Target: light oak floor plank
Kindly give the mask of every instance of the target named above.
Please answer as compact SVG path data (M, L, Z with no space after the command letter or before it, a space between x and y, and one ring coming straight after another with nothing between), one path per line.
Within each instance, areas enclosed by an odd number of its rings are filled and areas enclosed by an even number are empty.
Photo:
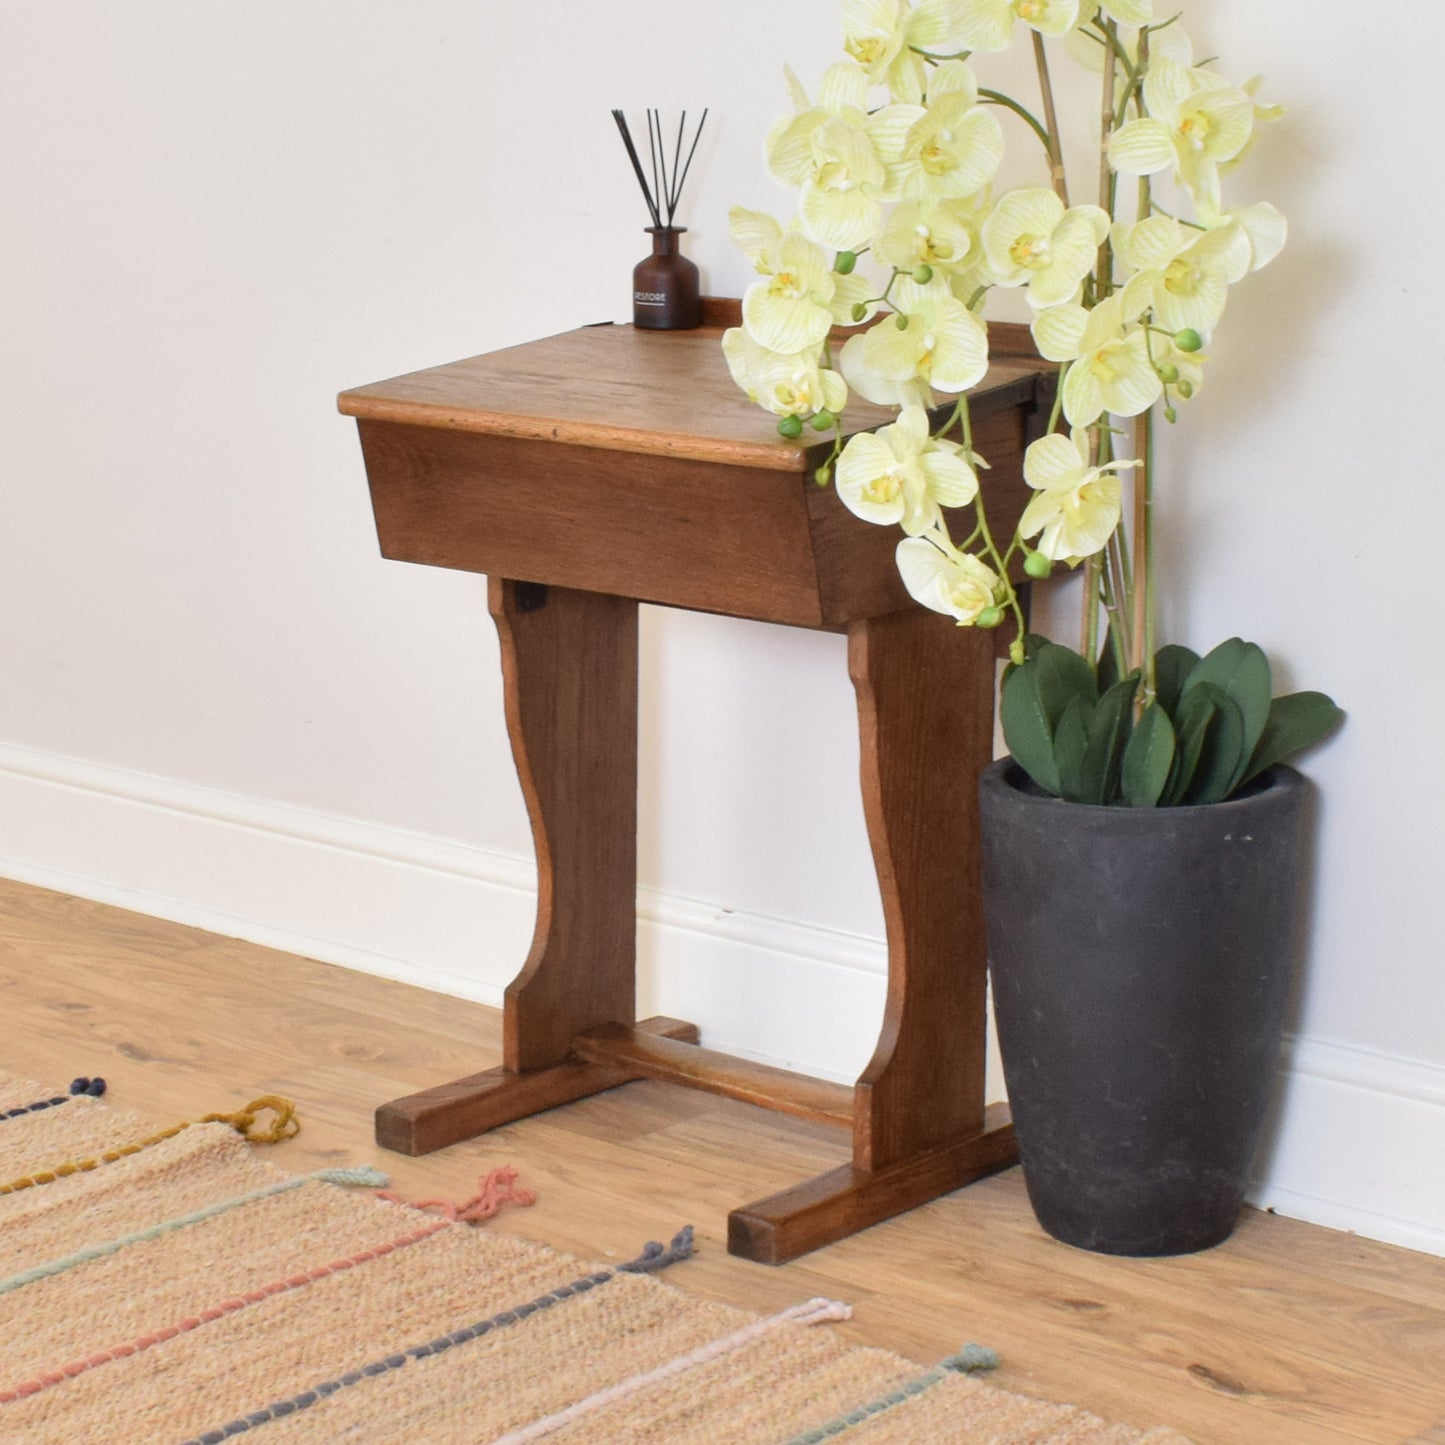
M294 1098L305 1125L299 1138L270 1152L276 1164L300 1171L342 1161L380 1163L405 1196L467 1197L486 1168L512 1163L540 1196L533 1209L506 1211L490 1225L594 1259L631 1255L642 1241L694 1223L701 1249L668 1278L692 1292L764 1312L822 1293L854 1304L850 1335L930 1363L972 1339L1000 1350L1000 1386L1082 1405L1133 1425L1171 1424L1205 1445L1387 1445L1438 1440L1445 1411L1445 1261L1251 1211L1232 1240L1207 1254L1174 1260L1126 1261L1077 1252L1045 1237L1032 1218L1018 1171L1004 1173L777 1270L726 1256L726 1211L846 1160L839 1132L683 1089L638 1082L415 1161L375 1149L370 1116L378 1102L499 1063L500 1015L492 1009L56 893L0 880L0 1067L51 1084L103 1073L116 1101L168 1123L275 1091Z

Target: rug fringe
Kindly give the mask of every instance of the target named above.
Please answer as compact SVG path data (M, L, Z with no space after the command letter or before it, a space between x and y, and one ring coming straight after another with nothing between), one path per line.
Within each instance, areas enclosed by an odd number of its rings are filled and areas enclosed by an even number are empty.
M196 1120L183 1121L133 1143L106 1150L97 1157L70 1161L0 1184L0 1196L53 1182L77 1173L89 1172L133 1155L176 1136L197 1123L223 1122L229 1124L252 1143L275 1143L294 1136L299 1130L294 1104L280 1096L268 1095L255 1100L244 1109L233 1113L213 1113ZM253 1133L257 1114L271 1110L278 1116L270 1127Z
M692 1256L695 1251L694 1227L688 1224L676 1234L666 1248L659 1242L651 1241L646 1244L638 1257L618 1267L618 1273L650 1273Z
M99 1097L106 1092L106 1081L102 1078L79 1077L72 1081L68 1094L50 1096L0 1112L0 1122L42 1111L65 1104L73 1097L84 1095Z

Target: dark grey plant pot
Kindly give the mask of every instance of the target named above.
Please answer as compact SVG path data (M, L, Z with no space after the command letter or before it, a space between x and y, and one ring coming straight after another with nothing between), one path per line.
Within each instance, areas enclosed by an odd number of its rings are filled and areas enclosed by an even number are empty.
M1269 1106L1297 949L1307 782L1288 766L1271 769L1247 796L1208 806L1150 809L1078 805L1039 795L1010 758L987 768L981 780L984 906L1000 1049L1030 1202L1045 1231L1070 1245L1107 1254L1145 1256L1189 1253L1220 1243L1235 1227Z

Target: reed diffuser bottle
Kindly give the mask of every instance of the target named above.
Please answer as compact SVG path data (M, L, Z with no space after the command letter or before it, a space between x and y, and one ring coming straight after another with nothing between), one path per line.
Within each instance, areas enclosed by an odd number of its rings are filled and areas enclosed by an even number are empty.
M679 237L686 231L685 227L662 226L645 228L652 237L653 253L638 263L633 272L633 317L635 326L646 329L691 329L701 324L701 307L698 266L679 251Z
M633 322L637 328L658 330L691 329L701 325L700 275L696 264L681 253L679 238L687 229L673 224L679 198L708 113L704 109L685 162L679 169L686 126L686 111L679 125L670 174L660 115L648 110L649 147L653 173L652 187L648 183L623 112L612 111L644 196L653 224L644 229L652 238L652 253L636 265L633 275Z

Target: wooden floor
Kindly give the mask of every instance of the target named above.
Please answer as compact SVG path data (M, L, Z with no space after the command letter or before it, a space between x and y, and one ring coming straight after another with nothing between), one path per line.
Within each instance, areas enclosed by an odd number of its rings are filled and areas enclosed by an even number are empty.
M491 1225L597 1260L634 1253L642 1242L694 1223L700 1252L667 1275L681 1289L766 1311L822 1293L854 1304L850 1334L929 1364L970 1340L992 1345L1003 1357L996 1383L1020 1392L1074 1402L1135 1425L1170 1424L1206 1445L1334 1445L1338 1442L1445 1442L1445 1261L1252 1212L1229 1243L1203 1255L1160 1262L1098 1258L1048 1240L1033 1222L1016 1169L776 1270L729 1258L724 1245L727 1210L845 1160L837 1133L683 1089L639 1082L417 1161L382 1153L371 1142L371 1111L377 1103L499 1062L501 1016L487 1008L54 893L0 881L0 1068L48 1083L102 1073L116 1101L168 1123L275 1091L294 1098L305 1126L299 1138L268 1153L275 1163L301 1171L340 1161L382 1163L406 1196L466 1197L482 1170L512 1163L540 1196L534 1208L507 1211Z

